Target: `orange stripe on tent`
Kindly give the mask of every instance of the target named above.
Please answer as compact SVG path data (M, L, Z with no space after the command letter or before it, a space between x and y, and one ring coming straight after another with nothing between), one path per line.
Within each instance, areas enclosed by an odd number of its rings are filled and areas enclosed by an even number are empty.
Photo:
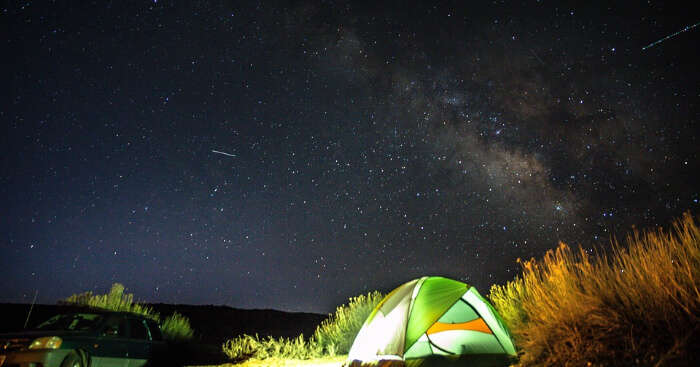
M460 323L447 323L435 322L425 333L429 335L436 333L449 330L468 330L477 331L490 334L493 334L489 327L487 325L482 318L479 318L468 322Z

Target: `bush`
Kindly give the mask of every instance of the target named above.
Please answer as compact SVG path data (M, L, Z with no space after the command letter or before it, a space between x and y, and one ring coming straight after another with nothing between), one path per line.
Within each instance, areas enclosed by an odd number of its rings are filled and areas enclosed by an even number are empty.
M72 295L58 303L73 305L84 306L105 310L121 312L127 312L142 315L158 321L157 313L149 307L134 302L133 298L133 294L124 294L124 286L119 283L114 283L109 293L104 295L94 295L90 291L79 294Z
M307 340L301 335L295 338L282 338L276 339L272 337L262 338L258 336L243 335L227 341L222 346L223 352L230 358L234 360L242 360L250 358L265 359L274 357L279 358L308 359L325 356L334 356L338 354L347 354L357 334L370 313L383 297L381 293L375 291L368 294L350 298L349 303L338 307L335 313L331 315L318 326L312 337Z
M635 232L626 238L626 248L614 241L609 256L601 252L595 257L583 249L573 250L563 243L556 250L547 252L541 261L531 260L523 262L522 275L502 286L493 285L489 297L511 331L520 352L520 365L652 365L685 364L694 359L700 359L698 344L700 325L700 231L690 215L686 214L683 219L674 222L673 231Z
M114 283L109 293L104 295L95 295L90 291L78 294L72 295L63 300L59 301L59 304L82 306L104 310L122 312L127 312L142 315L159 322L161 318L159 313L156 312L150 307L134 302L133 294L124 293L124 286L119 283ZM160 325L165 339L171 341L182 341L191 339L194 333L189 321L189 319L176 312L167 318Z
M161 329L165 338L171 341L184 341L192 339L194 333L188 318L176 312L166 318L161 324Z
M250 358L254 356L256 352L261 349L261 341L257 334L253 336L245 334L226 341L222 347L224 353L231 359L237 360Z
M339 306L334 313L321 323L315 331L312 340L316 345L323 350L325 355L333 356L336 354L347 354L356 336L360 330L368 316L375 307L385 296L379 292L375 291L368 294L350 298L348 304Z
M312 343L308 341L301 335L295 338L276 338L269 336L261 339L258 335L252 336L245 334L229 340L224 343L222 348L224 352L230 359L237 360L244 360L250 358L254 358L262 360L275 357L279 358L300 359L310 359L320 355L320 351Z

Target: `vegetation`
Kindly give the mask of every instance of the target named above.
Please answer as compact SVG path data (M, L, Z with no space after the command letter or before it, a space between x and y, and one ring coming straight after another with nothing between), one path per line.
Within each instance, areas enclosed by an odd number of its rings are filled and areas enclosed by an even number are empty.
M311 340L307 341L302 334L295 338L278 338L270 337L262 338L257 335L253 336L245 334L227 341L223 345L223 352L232 359L240 360L250 358L262 360L270 358L303 359L310 359L318 356L322 353Z
M268 358L261 360L252 358L240 363L219 365L218 367L306 367L304 366L313 367L340 367L345 366L346 356L337 356L335 357L327 357L307 359L275 358L277 357Z
M158 318L152 316L156 314L151 308L138 303L134 302L133 294L124 294L124 286L119 283L114 283L109 293L102 295L94 295L90 291L79 294L74 294L59 303L72 305L83 306L100 309L113 311L134 313L156 319Z
M692 365L691 361L700 359L700 230L689 213L681 219L675 221L670 230L634 232L625 239L624 244L612 240L610 251L573 249L563 243L539 260L532 259L522 262L522 274L504 285L493 285L489 298L508 326L519 350L518 366L549 365ZM237 361L247 360L254 365L287 365L289 361L331 357L348 353L353 340L369 314L383 297L378 291L350 299L319 325L311 337L281 338L242 335L224 342L222 350L230 358ZM160 322L160 315L147 306L134 302L132 294L125 294L123 285L116 283L107 295L94 295L90 292L70 296L62 303L141 314ZM161 321L162 331L168 340L187 340L193 335L188 318L176 313Z
M641 234L636 231L626 239L626 247L613 240L610 253L599 252L595 257L583 249L573 250L564 244L549 252L539 262L533 259L524 262L522 275L502 286L496 285L491 288L490 298L510 329L520 352L519 365L667 365L690 364L690 360L699 359L700 319L700 230L687 213L682 219L674 222L672 230L647 231Z
M295 338L275 338L271 337L263 338L257 336L243 335L227 341L221 346L224 352L230 359L239 360L251 358L262 360L273 358L308 359L327 356L333 357L339 354L347 354L357 334L370 313L383 297L381 293L375 291L368 294L350 298L348 304L340 306L336 309L335 313L331 315L318 326L311 338L307 340L301 335Z
M312 340L315 345L323 350L323 354L329 356L333 356L337 354L347 354L364 322L374 308L385 296L379 292L375 291L368 294L350 298L348 304L337 307L336 311L319 325L315 331Z
M124 293L124 286L119 283L114 283L109 293L104 295L95 295L90 291L79 294L72 295L58 303L79 306L85 306L93 308L112 311L127 312L142 315L159 322L164 336L168 341L182 341L191 339L194 333L189 321L190 320L176 312L166 318L161 323L161 316L150 307L134 302L133 294Z
M188 318L175 311L173 314L165 318L160 325L163 334L166 339L172 341L184 341L192 339L194 332Z

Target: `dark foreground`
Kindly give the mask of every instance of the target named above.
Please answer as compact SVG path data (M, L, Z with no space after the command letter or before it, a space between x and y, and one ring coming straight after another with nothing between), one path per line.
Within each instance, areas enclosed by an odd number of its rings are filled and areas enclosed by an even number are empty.
M177 312L189 318L192 327L195 331L195 337L190 341L182 343L174 343L170 345L173 359L179 361L184 365L214 365L229 362L221 349L222 342L241 334L281 337L294 337L301 333L311 335L317 326L327 315L307 313L292 313L273 310L245 310L222 306L214 306L153 304L149 305L164 317ZM30 310L29 304L0 304L0 333L22 331L26 322L28 329L56 314L69 312L76 309L70 306L48 305L36 305Z

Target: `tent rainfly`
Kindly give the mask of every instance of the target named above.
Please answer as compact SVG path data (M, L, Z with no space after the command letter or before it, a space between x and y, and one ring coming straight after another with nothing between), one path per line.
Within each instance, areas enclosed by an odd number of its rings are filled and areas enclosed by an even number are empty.
M491 304L479 294L475 288L461 282L441 277L423 277L408 282L391 291L375 308L370 314L355 339L349 353L347 365L416 366L468 365L473 366L506 366L516 354L516 350L506 325Z

